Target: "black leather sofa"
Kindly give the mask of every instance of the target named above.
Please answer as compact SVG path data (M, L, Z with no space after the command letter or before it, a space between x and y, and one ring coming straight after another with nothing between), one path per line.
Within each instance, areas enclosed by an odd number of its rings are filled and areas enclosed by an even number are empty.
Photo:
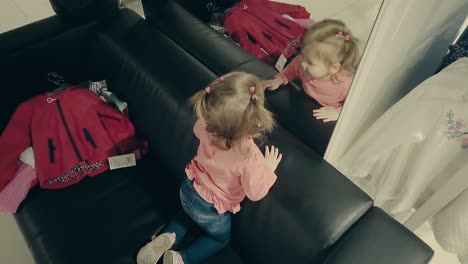
M47 72L61 72L69 82L106 79L111 90L128 103L131 118L139 132L150 141L150 153L137 163L136 167L109 171L93 178L85 178L78 184L64 189L52 190L32 189L16 214L15 218L37 263L46 264L101 263L134 263L139 248L147 242L150 236L179 210L178 185L184 174L185 164L193 157L198 143L191 131L195 120L186 102L188 97L222 73L235 69L254 70L261 76L272 75L272 69L245 55L219 57L224 40L211 49L205 37L197 38L197 32L212 38L224 38L214 34L176 4L171 2L167 10L159 9L160 21L153 15L150 24L131 10L123 9L114 16L98 22L74 23L64 22L58 15L0 35L0 82L3 93L0 116L0 129L3 130L19 102L54 88L47 80ZM276 128L266 143L278 146L285 156L277 172L279 178L267 197L259 202L243 201L243 209L233 217L232 243L219 254L209 259L206 263L345 263L367 264L428 263L433 254L433 250L407 229L376 207L368 196L321 158L319 154L284 127L289 113L281 113L288 105L287 90L268 95L269 104L283 125ZM165 20L163 15L179 11L185 20Z

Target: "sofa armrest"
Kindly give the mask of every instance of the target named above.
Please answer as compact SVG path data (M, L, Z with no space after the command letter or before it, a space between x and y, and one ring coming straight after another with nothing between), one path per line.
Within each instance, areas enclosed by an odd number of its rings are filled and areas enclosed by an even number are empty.
M344 234L331 250L329 256L324 263L329 264L348 264L352 263L361 264L372 264L376 263L383 264L410 263L429 263L434 253L432 249L414 234L409 230L392 218L379 208L374 207L354 226Z
M59 16L55 15L32 23L0 34L0 56L4 57L15 53L49 39L54 38L63 33L72 31L73 29L77 29L83 27L89 27L92 23L70 23L64 22Z

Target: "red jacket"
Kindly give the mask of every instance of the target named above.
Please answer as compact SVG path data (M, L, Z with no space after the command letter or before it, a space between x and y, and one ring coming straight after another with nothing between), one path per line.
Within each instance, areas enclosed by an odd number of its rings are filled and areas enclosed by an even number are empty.
M93 176L108 169L108 157L135 151L139 154L138 149L146 150L146 142L138 141L135 137L135 131L134 127L127 117L104 102L90 90L73 86L54 95L40 95L20 104L0 138L0 191L8 184L15 175L17 168L17 158L29 146L33 145L36 166L36 170L40 186L44 188L61 188L78 182L86 175Z
M285 51L288 46L288 42L296 42L285 55L288 59L302 43L302 39L305 32L305 29L295 22L283 17L282 14L287 14L296 19L304 19L309 18L310 14L301 6L282 3L266 0L243 0L226 15L224 26L231 37L242 47L258 58L266 62L270 63L277 60L281 54Z

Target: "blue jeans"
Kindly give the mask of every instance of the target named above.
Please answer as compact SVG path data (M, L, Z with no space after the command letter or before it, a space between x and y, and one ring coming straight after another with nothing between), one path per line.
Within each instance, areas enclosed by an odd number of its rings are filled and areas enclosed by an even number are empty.
M190 245L179 252L183 259L185 264L197 264L215 254L228 245L231 237L231 214L228 212L220 215L212 204L208 203L200 197L194 188L193 183L186 177L180 188L180 195L182 206L184 210L174 217L174 219L164 228L163 233L176 233L176 239L175 246L182 241L188 230L189 225L192 220L205 232Z

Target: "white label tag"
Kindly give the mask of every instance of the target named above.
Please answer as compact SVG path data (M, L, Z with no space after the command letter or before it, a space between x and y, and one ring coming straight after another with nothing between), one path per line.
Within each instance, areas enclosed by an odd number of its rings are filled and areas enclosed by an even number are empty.
M283 69L287 61L286 57L282 54L281 54L275 66L276 69L281 72Z
M129 154L128 154L111 157L108 158L110 171L111 170L134 166L136 166L136 161L135 154L133 153Z

